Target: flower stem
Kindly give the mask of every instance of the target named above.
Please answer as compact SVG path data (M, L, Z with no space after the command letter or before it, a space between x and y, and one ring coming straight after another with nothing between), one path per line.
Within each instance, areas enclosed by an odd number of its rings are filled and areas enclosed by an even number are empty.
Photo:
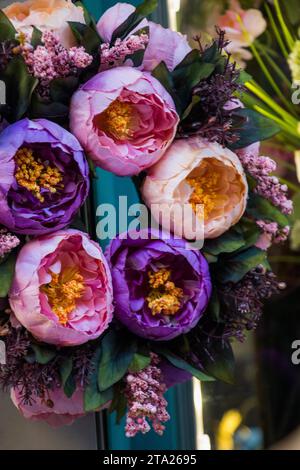
M287 58L289 54L287 49L281 36L275 21L274 17L268 4L265 4L265 7L270 23L280 48L284 56Z
M295 41L290 32L287 26L285 21L280 7L279 0L274 0L274 4L276 11L277 16L282 29L285 40L290 51L292 51L294 47Z

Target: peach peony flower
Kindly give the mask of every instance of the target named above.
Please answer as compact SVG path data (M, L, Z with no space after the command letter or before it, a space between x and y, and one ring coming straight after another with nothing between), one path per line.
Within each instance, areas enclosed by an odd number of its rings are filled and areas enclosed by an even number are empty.
M172 98L160 83L147 72L143 72L131 67L119 67L99 73L82 86L72 97L70 112L70 127L72 131L96 165L121 176L137 174L156 163L161 157L174 139L179 119Z
M70 229L34 239L27 243L21 250L18 256L15 273L9 297L11 308L18 321L38 339L43 342L60 346L70 346L79 345L99 337L108 326L112 318L112 283L109 268L99 245L91 240L88 235L79 231Z
M85 23L84 14L82 7L74 5L71 0L27 0L24 2L15 2L2 10L11 21L17 30L26 33L31 34L32 30L32 26L34 26L42 31L50 30L56 33L57 37L64 46L68 48L76 45L76 41L67 21L73 21Z
M230 43L226 49L227 51L232 53L235 59L242 65L244 64L244 60L249 60L252 58L252 54L247 50L245 48L249 47L254 41L258 37L266 30L267 24L261 12L257 9L253 9L243 10L237 0L231 0L230 7L223 16L219 17L218 25L226 32L226 36Z
M179 204L183 207L185 205L192 206L194 214L198 214L197 205L204 205L204 238L217 238L240 220L246 208L248 190L246 178L240 161L236 154L216 143L212 143L198 138L191 138L186 140L178 140L170 148L158 164L151 168L142 188L142 193L145 201L150 209L155 220L163 224L159 208L160 204L168 205L172 218L170 228L175 235L180 236L184 233L185 238L193 240L201 240L203 233L200 225L199 230L195 230L193 218L185 215L184 222L178 223L178 219L172 213L172 208Z

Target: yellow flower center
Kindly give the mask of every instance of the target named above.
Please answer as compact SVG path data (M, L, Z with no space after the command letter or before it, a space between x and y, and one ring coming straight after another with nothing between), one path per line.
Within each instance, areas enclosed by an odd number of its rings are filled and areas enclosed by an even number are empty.
M22 146L15 155L16 170L15 175L16 180L20 186L25 188L33 194L40 202L44 202L44 198L41 193L41 189L45 189L55 194L57 190L63 179L62 173L55 167L50 165L46 166L42 163L40 159L35 157L32 150Z
M168 270L163 268L156 272L150 271L148 274L150 290L149 294L146 299L153 316L160 314L172 316L176 314L181 307L181 301L183 297L183 290L175 286L175 285L171 280L171 272Z
M133 131L135 124L135 114L133 106L131 104L117 100L116 100L110 104L110 105L105 111L96 117L96 123L99 128L100 129L114 138L118 140L125 140L133 136Z
M77 300L80 299L84 291L84 282L83 276L79 273L77 268L70 268L59 274L51 273L52 279L50 283L42 287L42 292L46 294L48 298L48 301L53 311L58 318L60 323L65 326L68 322L70 313L75 309Z
M204 215L205 219L214 209L220 197L219 190L220 180L221 174L216 171L213 165L210 165L208 159L204 159L200 167L202 171L199 175L188 177L186 180L189 185L193 188L193 192L190 197L189 201L193 208L196 213L197 205L204 205Z

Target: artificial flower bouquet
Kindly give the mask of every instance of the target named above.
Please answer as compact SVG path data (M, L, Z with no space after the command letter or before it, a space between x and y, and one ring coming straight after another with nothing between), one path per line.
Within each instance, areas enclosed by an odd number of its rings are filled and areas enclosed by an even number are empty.
M6 364L0 366L0 385L11 393L12 401L26 418L46 421L53 426L71 423L79 416L104 408L117 412L118 420L127 413L126 436L149 432L150 426L161 435L169 418L164 392L169 387L193 376L202 381L218 379L233 382L232 339L243 341L246 331L255 328L262 312L263 301L282 289L268 262L267 250L272 244L286 240L292 205L285 188L273 174L276 167L271 158L259 155L260 142L278 132L278 127L271 121L243 105L245 77L230 59L223 31L217 30L216 39L206 46L197 36L193 50L183 36L146 19L158 2L149 0L136 7L120 2L105 12L97 24L82 5L63 0L54 0L50 6L43 0L29 0L24 3L12 5L0 12L0 80L6 84L6 104L1 106L0 163L0 308L0 335L6 349ZM132 176L158 227L117 235L103 253L93 234L86 233L78 217L93 184L94 165L122 176ZM190 207L186 217L178 218L175 207ZM169 228L158 209L162 203L168 214Z

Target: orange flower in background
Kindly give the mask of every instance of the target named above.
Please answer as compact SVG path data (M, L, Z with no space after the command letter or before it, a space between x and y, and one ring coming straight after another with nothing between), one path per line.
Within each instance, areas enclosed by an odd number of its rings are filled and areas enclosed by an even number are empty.
M31 34L33 25L42 31L50 30L54 31L62 44L66 47L71 47L77 44L67 21L73 21L85 23L84 17L84 13L82 8L73 4L71 0L28 0L22 3L18 2L13 3L4 9L3 11L13 24L16 29L25 33Z

